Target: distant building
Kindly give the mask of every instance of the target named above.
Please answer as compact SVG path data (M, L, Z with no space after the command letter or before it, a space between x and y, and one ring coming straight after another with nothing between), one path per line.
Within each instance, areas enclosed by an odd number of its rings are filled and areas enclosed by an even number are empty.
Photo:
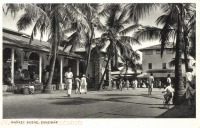
M143 71L142 69L143 74L141 74L137 77L140 78L147 78L151 72L153 75L155 79L156 83L160 80L164 83L165 83L167 75L170 74L170 75L173 79L175 76L175 66L170 66L170 64L169 64L175 57L175 47L174 49L173 45L168 45L164 48L162 59L161 56L161 46L159 43L158 45L154 45L149 47L143 48L138 51L141 51L142 53L142 65ZM186 65L182 64L182 69L183 77L185 74L185 66Z

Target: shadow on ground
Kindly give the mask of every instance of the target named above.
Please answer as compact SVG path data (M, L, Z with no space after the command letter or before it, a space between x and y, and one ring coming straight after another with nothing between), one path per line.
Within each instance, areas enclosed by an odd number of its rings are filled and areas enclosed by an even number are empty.
M46 99L50 100L61 99L59 100L61 101L51 102L51 104L62 105L74 105L89 104L99 102L105 101L112 102L128 103L132 104L147 105L162 105L162 104L146 103L139 103L135 102L125 101L124 100L132 98L130 97L124 97L126 96L113 98L101 99L92 98L72 97L74 98L69 97L69 98L66 96L63 97L55 98L46 98Z
M190 106L188 105L180 105L182 106L174 107L170 109L164 113L160 115L157 117L155 118L196 118L196 110L194 109L190 109Z
M153 95L143 94L102 94L105 96L139 96L151 98L164 100L163 99L165 98L159 97L157 97Z

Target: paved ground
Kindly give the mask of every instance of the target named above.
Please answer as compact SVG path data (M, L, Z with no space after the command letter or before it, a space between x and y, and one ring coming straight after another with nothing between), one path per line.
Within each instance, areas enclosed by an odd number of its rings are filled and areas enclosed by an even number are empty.
M66 91L52 91L52 94L38 94L30 95L8 94L4 94L3 99L3 119L14 118L152 118L159 117L159 118L166 117L164 118L171 117L194 117L194 112L190 111L187 107L183 106L179 108L173 108L168 110L163 108L162 101L163 103L163 95L159 89L155 89L151 96L147 95L147 89L140 88L136 90L129 89L121 91L117 90L109 91L90 91L86 94L74 94L70 98L66 96Z

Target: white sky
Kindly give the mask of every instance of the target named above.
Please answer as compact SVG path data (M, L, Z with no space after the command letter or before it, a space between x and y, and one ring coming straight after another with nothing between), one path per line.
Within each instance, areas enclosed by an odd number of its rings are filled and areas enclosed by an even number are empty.
M2 14L3 16L3 22L2 26L6 28L7 28L18 31L17 26L16 24L21 15L21 14L18 13L15 18L14 20L12 16L11 18L10 12L8 15ZM152 12L145 18L140 20L140 24L144 25L155 26L156 26L155 21L161 14L162 16L162 11L161 13L160 9L155 10L157 11ZM160 42L157 40L153 41L140 41L141 43L141 45L135 45L134 44L133 49L136 50L140 48L146 47L157 44ZM20 31L23 32L29 35L31 34L33 27L34 26L30 26L27 30L24 31ZM40 39L40 35L39 34L34 38L39 39ZM100 36L100 34L98 32L94 35L96 35L96 37ZM47 36L44 36L43 39L45 41L47 40Z

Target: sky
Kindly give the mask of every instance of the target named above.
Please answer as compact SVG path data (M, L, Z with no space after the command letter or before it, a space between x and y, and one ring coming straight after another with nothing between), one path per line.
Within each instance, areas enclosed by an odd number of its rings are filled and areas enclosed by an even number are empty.
M3 15L3 21L2 26L5 28L11 29L17 31L18 31L17 26L16 24L22 13L22 10L20 14L19 12L14 19L10 14L10 13L6 15L5 14L1 14ZM157 18L161 15L162 15L161 8L160 10L159 8L155 11L150 12L150 14L144 18L139 21L139 23L143 25L156 26L155 22ZM133 45L133 49L135 50L146 47L153 45L159 44L159 41L157 40L153 41L140 41L141 43L141 45ZM25 34L31 35L31 34L33 27L34 26L30 26L30 27L25 30L26 31L20 31L22 32L27 33ZM34 38L36 39L40 39L40 35L39 34L35 37ZM44 36L43 39L43 41L47 41L47 36ZM98 36L101 34L97 33L94 35Z

